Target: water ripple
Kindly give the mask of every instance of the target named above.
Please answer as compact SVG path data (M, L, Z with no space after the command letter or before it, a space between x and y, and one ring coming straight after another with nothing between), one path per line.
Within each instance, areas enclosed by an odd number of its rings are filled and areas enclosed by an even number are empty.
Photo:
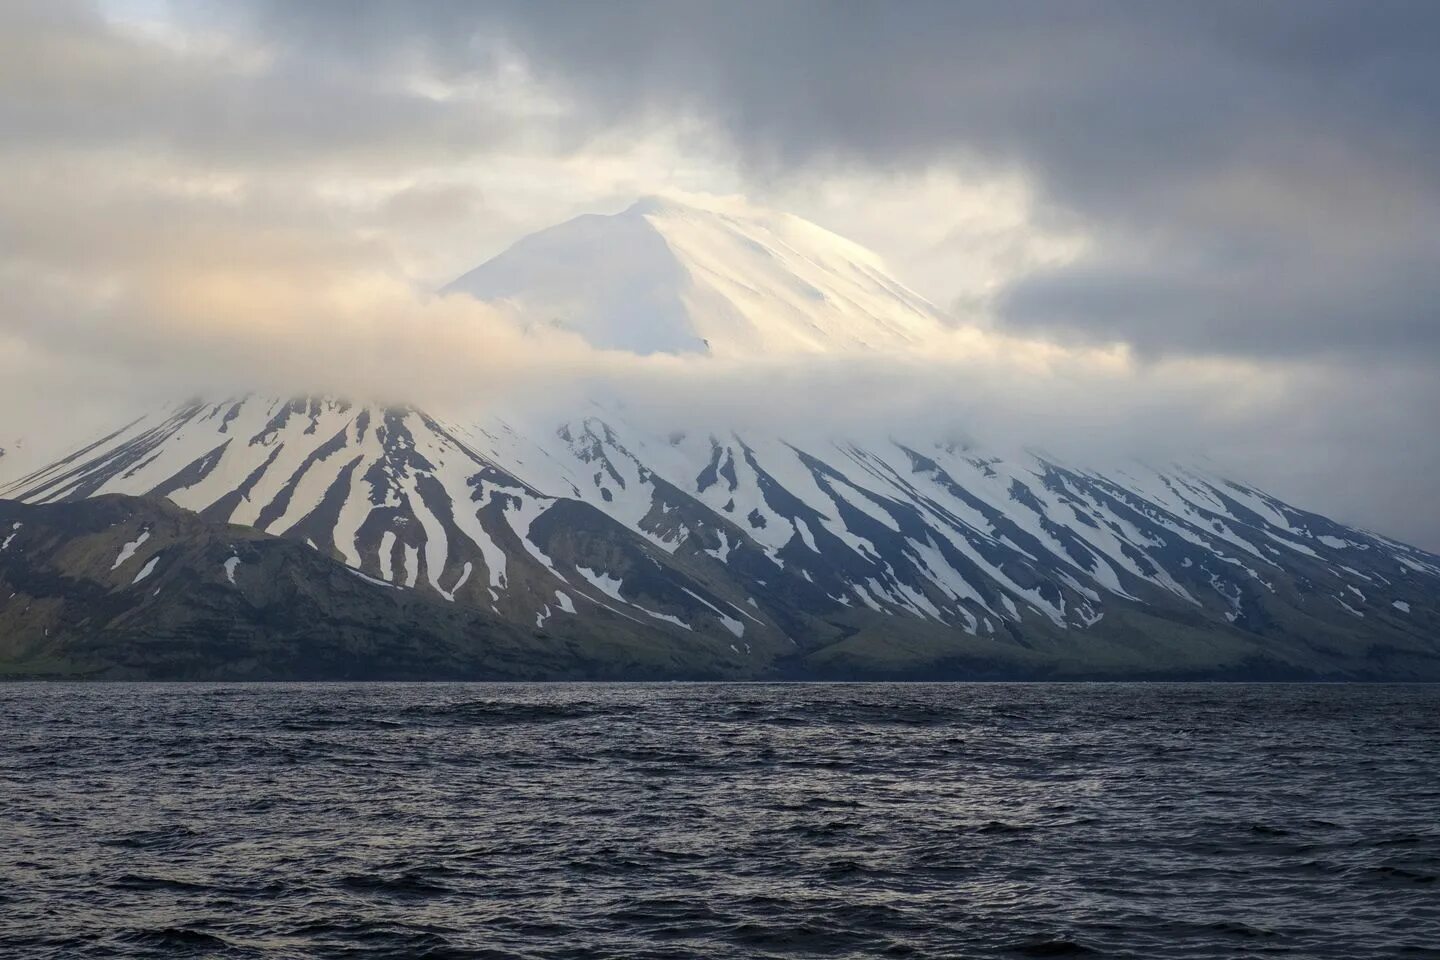
M1265 954L1342 958L1440 957L1440 787L1440 688L1389 686L1092 685L0 685L0 957L473 958L1029 957L1220 958Z

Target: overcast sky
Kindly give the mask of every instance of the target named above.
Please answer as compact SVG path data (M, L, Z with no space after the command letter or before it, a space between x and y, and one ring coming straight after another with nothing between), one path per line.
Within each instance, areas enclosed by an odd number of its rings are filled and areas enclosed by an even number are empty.
M1095 396L1093 415L1136 440L1186 437L1291 500L1435 549L1440 541L1440 6L1432 2L921 2L404 2L241 0L0 1L0 387L0 446L131 401L288 367L298 377L395 360L394 330L437 329L428 348L405 346L417 366L474 354L504 356L505 343L467 341L476 316L436 311L422 296L532 231L583 212L615 212L639 195L668 189L737 194L805 216L878 251L901 278L991 340L1124 359L1124 381L1035 383L1027 396L1031 422L1051 403L1058 421ZM1012 377L997 376L991 407L1017 395Z

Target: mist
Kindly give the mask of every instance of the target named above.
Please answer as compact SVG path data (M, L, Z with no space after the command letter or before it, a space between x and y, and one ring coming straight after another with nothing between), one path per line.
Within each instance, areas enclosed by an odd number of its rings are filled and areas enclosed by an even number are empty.
M1225 360L1141 360L1126 350L1067 347L971 326L958 327L920 350L905 353L801 354L740 358L660 354L642 356L591 347L580 338L522 313L478 302L462 294L441 296L380 270L208 270L204 250L182 260L167 261L129 277L133 285L83 309L80 290L44 302L34 283L14 288L31 294L33 324L10 328L2 388L10 455L0 462L9 477L76 448L87 438L164 404L256 393L284 397L320 394L385 405L414 405L445 419L481 421L498 416L547 432L576 417L620 418L658 437L680 432L780 437L801 447L834 440L962 443L999 456L1035 450L1077 466L1105 467L1127 459L1202 464L1308 507L1395 536L1432 544L1437 531L1416 527L1408 510L1384 511L1374 491L1424 497L1421 463L1413 490L1398 482L1386 448L1390 434L1408 429L1421 407L1395 402L1392 421L1378 424L1355 412L1385 406L1377 395L1423 397L1430 385L1421 370L1411 382L1352 379L1322 366L1283 368Z

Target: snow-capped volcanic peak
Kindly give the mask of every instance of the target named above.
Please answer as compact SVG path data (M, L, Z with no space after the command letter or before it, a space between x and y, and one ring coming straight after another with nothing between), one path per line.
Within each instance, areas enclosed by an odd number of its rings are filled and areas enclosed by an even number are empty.
M768 211L738 200L685 201L647 196L617 215L585 215L528 237L445 288L484 300L508 302L540 321L575 331L595 346L641 353L707 352L721 356L862 350L901 351L919 348L942 330L945 321L933 306L889 276L879 258L858 245L793 215Z

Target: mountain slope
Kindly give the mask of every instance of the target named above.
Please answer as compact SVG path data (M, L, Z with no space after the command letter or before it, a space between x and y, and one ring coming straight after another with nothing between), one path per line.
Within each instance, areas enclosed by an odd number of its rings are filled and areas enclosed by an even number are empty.
M444 602L432 593L398 589L330 560L310 548L249 529L210 521L154 498L104 497L36 507L0 501L0 622L0 676L125 679L561 679L593 677L724 677L742 674L737 660L652 630L615 628L602 618L586 618L546 631L507 622L481 609Z
M889 277L876 255L801 218L759 209L739 201L712 201L704 205L647 197L616 216L586 215L532 235L449 285L445 292L510 303L542 321L574 331L596 346L639 353L710 353L721 357L864 350L890 351L919 348L942 329L945 321L930 304Z
M136 423L69 459L0 490L0 496L58 504L109 492L167 498L211 521L246 525L306 546L373 579L530 630L575 630L593 622L622 633L667 636L752 674L922 675L942 664L956 672L1098 675L1440 676L1440 558L1289 506L1250 488L1182 469L1088 472L1036 456L1010 462L973 449L889 438L868 443L753 436L648 436L616 418L588 417L550 430L501 422L453 425L412 409L383 409L319 400L247 399L190 405Z

